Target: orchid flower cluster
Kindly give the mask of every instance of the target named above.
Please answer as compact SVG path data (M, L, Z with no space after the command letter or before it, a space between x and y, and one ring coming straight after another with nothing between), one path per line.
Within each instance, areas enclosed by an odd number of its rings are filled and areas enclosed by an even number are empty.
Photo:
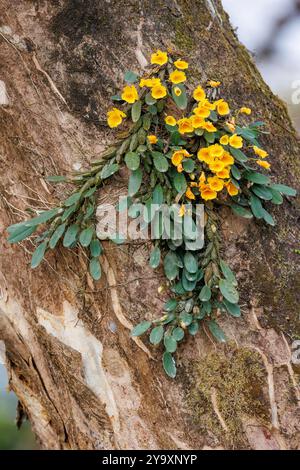
M202 330L220 342L227 341L218 321L223 312L238 318L241 314L236 276L222 257L221 236L219 230L219 207L224 204L240 217L259 219L274 226L275 220L265 207L271 204L282 204L284 196L296 196L296 191L288 186L274 183L268 174L271 166L268 153L259 142L260 135L266 133L263 121L250 122L252 111L247 105L234 110L220 94L221 82L214 79L190 88L187 84L189 63L173 53L158 50L151 55L151 65L142 77L131 71L125 73L125 85L120 93L112 97L115 106L106 113L109 128L122 127L122 137L117 139L88 170L67 176L53 176L48 179L54 183L66 182L75 186L74 191L54 209L42 212L32 219L17 223L8 228L10 243L18 243L32 236L37 246L32 257L31 268L37 268L47 251L62 243L64 247L75 249L78 243L87 250L89 257L89 271L95 282L101 278L101 258L104 248L97 236L96 227L97 195L119 169L126 166L130 172L127 197L117 209L130 211L135 202L144 203L143 223L147 228L153 217L148 211L154 203L156 206L177 204L179 218L189 217L193 228L197 216L196 203L203 204L205 212L205 246L195 243L193 230L184 227L182 238L164 238L164 226L160 219L157 224L156 237L149 261L153 269L163 268L170 297L164 305L161 318L144 320L133 328L131 336L149 335L150 343L158 348L163 347L162 361L165 372L173 379L176 375L175 353L180 342ZM116 243L122 243L121 238L117 234L109 238Z

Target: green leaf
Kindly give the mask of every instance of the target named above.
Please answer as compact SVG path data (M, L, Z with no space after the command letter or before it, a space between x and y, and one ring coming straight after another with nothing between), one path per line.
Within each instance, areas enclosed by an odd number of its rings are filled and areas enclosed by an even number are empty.
M41 262L43 258L46 251L48 242L46 241L45 241L39 245L35 250L33 253L31 263L31 268L33 269L37 267Z
M95 187L91 187L91 188L87 190L87 191L83 193L83 197L85 198L89 198L96 192L97 188Z
M79 225L75 224L73 224L69 226L64 236L63 242L63 246L65 247L69 247L76 241L78 232L79 232Z
M183 329L184 328L178 327L177 327L173 330L172 335L177 342L181 341L184 337L185 333Z
M199 298L202 302L206 302L210 300L211 298L211 290L209 286L205 285L201 290L200 295L199 293Z
M212 320L208 322L208 327L212 335L220 342L226 342L226 337L224 332L223 331L215 321Z
M243 173L243 177L249 181L262 185L265 185L269 183L270 182L270 178L267 176L257 172L253 171L246 171Z
M210 315L210 314L212 310L212 306L211 302L204 302L201 307L201 309L200 314L196 317L199 319L203 319L206 315Z
M164 201L164 195L163 190L161 185L156 185L154 189L152 197L153 203L154 204L156 204L161 205Z
M137 153L141 154L146 152L147 150L147 146L145 145L139 145L136 150Z
M137 193L140 188L142 181L143 173L140 167L138 169L132 172L129 178L128 191L129 196L133 196Z
M213 122L217 122L218 120L218 116L216 112L212 110L209 117L209 120Z
M193 321L189 327L188 328L189 333L194 336L199 330L199 325L197 321Z
M168 353L173 353L176 351L177 347L177 342L173 336L165 334L164 339L164 344L166 351L170 352Z
M101 179L105 179L111 176L119 170L119 165L116 163L110 163L106 165L105 165L102 170L100 175Z
M231 269L230 268L225 261L221 260L220 261L220 267L226 279L233 283L235 286L236 282L236 278L235 275Z
M150 106L154 105L157 101L154 97L153 99L151 92L150 92L146 95L145 100L146 104L149 106Z
M154 269L158 267L160 263L161 253L159 248L157 245L152 251L150 256L150 260L149 262L150 266Z
M175 314L174 313L170 313L165 316L168 317L162 320L161 321L162 324L165 325L172 322L175 318Z
M111 98L112 101L123 101L121 96L117 94L118 95L113 95Z
M190 173L192 173L195 169L195 161L191 158L187 158L182 161L183 168L185 172Z
M142 335L151 327L152 323L153 322L147 321L143 321L137 325L132 329L131 334L132 337L140 336Z
M7 229L8 233L12 234L13 233L17 233L22 231L26 229L27 228L26 224L27 220L25 220L25 221L13 224L7 227Z
M198 269L198 263L196 257L190 252L186 252L184 256L184 265L186 270L190 273L197 273Z
M134 133L131 138L130 141L129 150L131 151L135 151L139 144L139 140L138 133Z
M90 273L93 279L97 281L101 278L101 274L102 274L101 270L101 266L99 261L98 258L93 257L90 261L89 268Z
M238 303L239 299L239 295L237 290L236 289L230 281L226 279L222 279L219 283L219 287L221 292L225 299L234 304Z
M257 132L248 128L243 128L237 127L237 131L238 135L240 135L245 139L251 142L254 140L252 139L256 139L257 135Z
M63 213L61 218L62 222L66 221L76 210L78 205L74 204L73 205L67 208Z
M166 373L169 377L174 378L176 377L176 366L175 361L173 357L169 352L165 352L163 355L163 366Z
M241 178L241 173L237 167L238 166L233 165L231 168L231 173L236 180L240 180Z
M137 81L138 77L139 76L135 73L131 71L126 71L124 75L124 80L128 83L135 83Z
M231 181L236 188L240 190L240 185L239 185L238 181L233 178L231 178Z
M190 292L194 291L195 288L197 283L197 280L193 281L189 281L183 274L182 276L182 285L185 290L185 291Z
M206 140L206 142L211 144L215 142L216 137L216 133L214 132L209 132L205 131L203 135L205 140Z
M271 200L272 198L272 192L266 186L262 185L258 185L254 184L251 188L251 191L258 197L265 200Z
M225 299L223 299L223 303L225 306L229 314L233 316L234 317L239 317L241 316L241 312L240 308L238 304L234 304L230 302Z
M97 239L93 240L92 240L89 247L90 248L90 252L92 257L99 257L103 251L102 246L99 240Z
M60 208L56 208L54 209L42 212L40 215L25 222L24 223L25 226L28 227L36 226L40 224L44 223L48 221L54 217L61 212L61 209Z
M172 97L174 101L178 108L182 110L186 109L188 101L187 95L186 92L184 85L180 84L172 87ZM181 92L181 95L179 96L178 97L175 93L175 87L176 87L180 88Z
M167 278L171 281L175 279L178 275L179 273L179 269L177 263L177 258L176 254L171 251L169 251L165 257L164 260L164 271Z
M46 240L47 238L47 241L50 233L50 230L46 230L36 238L36 242L38 243L42 243L41 242Z
M183 262L180 256L176 253L177 261L177 265L179 268L183 268L184 267Z
M13 234L14 236L28 229L28 228L27 224L28 220L24 220L23 222L19 222L16 224L9 225L6 230L7 230L11 237ZM38 227L34 226L34 230L35 229Z
M151 125L151 123L152 117L150 113L147 113L143 115L143 129L147 131L150 129Z
M67 180L66 176L52 175L54 176L48 176L46 179L48 182L55 183L65 182Z
M83 222L88 221L95 213L95 208L94 204L91 204L89 203L85 211L84 217L83 218Z
M180 319L182 323L186 326L188 326L192 323L193 319L193 317L190 313L184 312L183 311L180 315Z
M17 243L27 238L34 233L37 227L35 226L29 227L23 226L22 230L21 228L9 234L8 241L10 244Z
M66 224L62 224L58 226L52 235L50 239L49 244L50 249L54 249L57 244L59 240L62 236L65 230L66 226Z
M170 312L175 310L178 304L176 300L177 299L169 299L165 304L163 310L167 312Z
M180 237L179 239L167 240L169 241L167 242L172 244L172 248L175 252L176 250L176 248L180 247L182 245L183 241ZM179 265L179 264L178 265L179 267L183 267L183 263L182 266Z
M137 148L137 152L140 153L140 152L142 153L146 151L147 150L147 146L145 145L147 136L147 134L143 128L140 128L137 134L138 138L138 141L139 145Z
M187 188L187 184L186 179L183 173L177 173L174 178L173 182L174 186L178 193L183 193L185 192Z
M234 213L239 216L242 217L246 218L251 219L253 216L251 212L245 208L237 204L232 204L231 207Z
M77 192L73 194L68 198L64 201L64 206L68 207L74 205L72 204L77 204L81 197L82 196L80 192Z
M150 105L152 106L148 106L148 110L150 114L154 116L156 115L158 111L157 112L157 107L154 105Z
M263 208L263 218L266 223L272 226L275 226L276 224L275 220L273 218L270 213Z
M182 282L179 282L177 283L171 288L172 292L173 292L178 295L182 295L186 293L186 291L182 285Z
M198 275L198 272L194 273L189 273L185 268L183 271L184 275L189 281L194 281L199 279L197 279Z
M188 243L186 242L193 241L197 241L197 237L198 237L198 241L200 245L198 249L201 249L203 245L203 241L199 235L199 232L196 225L195 221L194 221L192 216L186 213L184 218L183 225L183 230L185 238L185 243L186 247L188 247ZM191 248L191 252L195 250L195 248Z
M181 134L177 131L176 131L171 134L171 144L175 146L178 146L180 141L181 141L182 137Z
M85 229L80 233L79 240L80 242L83 247L88 247L90 244L94 234L94 227L89 227Z
M128 152L125 156L125 162L127 166L130 170L134 171L138 169L140 165L140 155L134 152Z
M265 126L266 123L263 121L257 121L253 123L251 123L249 127L251 128L255 128Z
M243 163L247 162L248 161L248 157L239 149L237 149L230 147L230 152L232 155L238 162Z
M164 334L164 329L161 325L154 328L153 328L150 334L150 338L149 339L151 344L156 345L160 343L162 339Z
M141 101L139 100L133 104L133 105L131 109L131 114L132 120L134 123L138 121L141 115L142 105Z
M272 194L272 198L271 202L274 204L279 205L283 203L283 198L279 191L276 190L272 188L270 188L270 190Z
M287 196L295 196L297 195L297 191L293 188L290 187L282 184L272 184L270 187L275 190Z
M168 170L169 166L168 160L166 158L162 153L155 151L152 152L153 161L155 168L160 172L165 172Z
M197 251L202 250L204 242L204 241L201 236L198 236L198 238L195 238L195 236L193 236L193 239L187 239L187 237L185 237L184 241L184 245L187 250L193 251Z
M194 304L194 300L195 299L191 298L187 300L185 304L184 308L187 313L191 313L193 309Z
M172 133L178 130L178 126L176 125L172 126L167 124L165 124L165 126L168 132Z
M253 194L251 194L250 197L250 206L254 216L258 219L262 219L264 216L264 210L261 202L259 198L258 198Z

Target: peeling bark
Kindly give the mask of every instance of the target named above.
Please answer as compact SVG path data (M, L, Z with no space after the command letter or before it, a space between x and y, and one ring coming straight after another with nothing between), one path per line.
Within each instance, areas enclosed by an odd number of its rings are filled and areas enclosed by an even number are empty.
M204 333L189 341L179 352L179 373L176 381L168 380L160 368L160 352L130 338L128 332L129 327L145 317L152 318L158 316L165 298L156 292L165 277L150 270L147 260L151 246L130 244L122 248L108 245L104 279L94 284L86 272L86 258L82 250L72 252L61 248L47 256L47 261L35 271L30 270L29 263L33 245L28 241L19 246L8 246L4 228L28 216L27 207L39 209L50 207L68 190L64 187L53 187L46 182L45 177L88 165L113 137L104 124L110 96L121 86L123 72L129 68L141 72L152 49L172 47L182 52L193 66L191 83L216 78L222 80L225 96L239 106L249 105L256 115L267 122L271 132L263 143L272 156L274 177L295 187L299 177L299 142L283 104L271 92L263 81L247 51L239 44L219 0L176 1L144 0L123 1L59 0L14 1L0 0L1 80L2 100L0 104L1 127L0 181L0 340L4 340L10 387L17 395L43 448L52 449L164 449L233 448L235 443L213 431L199 433L199 423L187 400L196 385L197 363L203 363L212 351L229 354L228 346L216 346ZM242 290L243 318L239 320L224 318L221 324L236 347L260 351L267 372L261 399L266 401L269 415L267 424L255 411L243 417L245 437L241 448L299 448L299 390L289 351L290 341L299 334L299 275L295 250L299 234L297 203L287 201L281 209L273 210L279 224L272 230L222 213L225 253L238 276ZM125 177L112 182L111 195L127 182ZM228 426L218 403L217 408L225 430ZM213 393L215 404L218 393L216 389Z

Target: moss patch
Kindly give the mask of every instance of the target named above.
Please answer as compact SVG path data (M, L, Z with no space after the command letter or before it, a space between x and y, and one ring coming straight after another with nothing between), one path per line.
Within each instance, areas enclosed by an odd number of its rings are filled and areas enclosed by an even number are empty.
M287 261L278 263L278 267L275 263L278 275L268 272L262 264L257 264L254 271L254 277L259 287L259 306L264 307L264 315L261 319L262 326L267 327L274 327L277 331L281 330L295 340L300 338L300 319L299 310L300 288L300 274L292 272L291 265ZM277 257L280 258L280 252Z
M194 42L193 38L189 32L186 28L186 24L180 19L181 20L178 20L176 24L175 37L175 43L177 47L181 50L186 51L191 51L194 46Z
M214 353L207 356L205 360L197 363L194 368L193 385L188 400L189 407L193 412L193 420L201 433L210 434L217 438L219 442L227 448L248 448L248 443L243 428L242 419L246 416L254 417L262 423L269 422L269 405L264 394L263 387L266 382L266 372L259 354L247 349L235 349L231 346L227 355ZM211 399L211 390L216 389L218 408L228 428L227 434L223 429L214 411Z

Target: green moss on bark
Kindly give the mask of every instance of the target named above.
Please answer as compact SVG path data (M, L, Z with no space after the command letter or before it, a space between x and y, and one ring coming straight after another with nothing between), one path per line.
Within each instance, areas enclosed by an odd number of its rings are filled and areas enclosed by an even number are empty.
M209 355L202 361L195 364L191 391L188 402L193 418L194 423L201 432L217 437L218 441L227 448L248 448L248 444L243 427L243 422L247 416L254 418L262 424L267 424L269 419L269 405L264 393L264 386L266 382L266 373L261 358L258 353L248 349L235 349L231 347L227 355L214 353ZM214 410L211 397L213 388L216 392L219 411L229 431L225 432Z

